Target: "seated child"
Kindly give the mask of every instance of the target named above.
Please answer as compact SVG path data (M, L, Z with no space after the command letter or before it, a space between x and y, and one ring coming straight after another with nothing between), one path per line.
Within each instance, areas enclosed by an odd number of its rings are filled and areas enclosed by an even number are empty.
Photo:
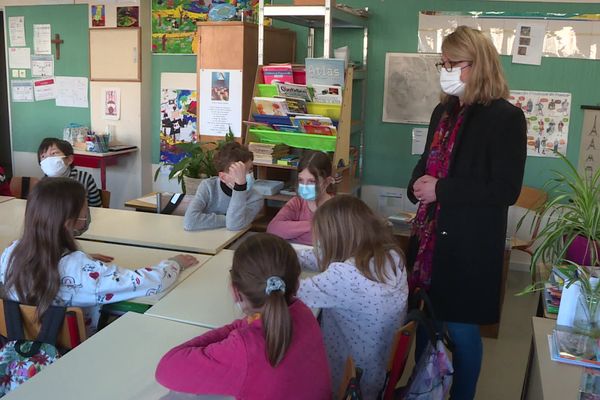
M72 145L68 142L57 138L46 138L41 141L37 154L40 166L45 175L49 177L69 177L81 183L86 190L88 206L99 207L102 205L101 200L101 194L92 175L85 171L80 171L73 166L74 152Z
M352 356L357 366L362 369L361 388L364 399L375 399L384 382L391 344L396 330L402 326L406 317L408 292L407 277L402 255L389 229L380 218L376 217L367 205L357 198L339 194L317 209L313 221L313 238L315 249L299 251L301 267L322 273L301 281L297 296L310 307L322 308L321 325L332 373L333 387L338 387L342 378L344 362L348 355Z
M74 236L83 233L89 225L89 210L87 206L85 189L79 182L68 178L45 178L36 184L29 195L26 208L23 235L3 252L0 258L0 282L3 286L2 297L37 306L41 317L50 305L83 307L87 331L90 335L96 330L100 307L105 304L156 294L169 287L175 282L180 271L198 262L194 257L187 255L177 255L154 266L131 270L97 261L78 249Z
M324 345L318 324L310 309L295 296L299 281L300 268L296 254L290 244L273 235L262 233L249 237L235 252L230 272L233 297L247 316L228 325L210 331L174 348L164 355L157 367L156 378L159 383L174 391L198 394L226 395L245 400L263 399L310 400L331 399L331 385Z
M254 180L253 171L253 153L237 142L231 142L226 144L220 149L215 157L214 161L219 176L206 179L201 182L193 199L185 213L184 220L184 229L188 231L220 228L225 227L229 230L240 230L250 225L263 206L263 197L251 188Z
M308 245L312 245L312 236L311 227L313 215L317 208L333 196L331 188L334 183L331 160L326 153L318 151L305 151L298 165L298 183L297 196L288 201L267 226L267 232L277 235L292 242Z

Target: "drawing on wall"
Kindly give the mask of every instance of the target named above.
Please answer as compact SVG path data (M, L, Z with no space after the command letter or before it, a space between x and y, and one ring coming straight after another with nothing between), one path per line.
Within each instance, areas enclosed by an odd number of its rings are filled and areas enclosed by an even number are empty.
M117 27L139 27L139 6L128 6L126 7L117 7Z
M105 5L93 5L91 6L91 10L92 26L95 27L101 27L105 26Z
M586 177L591 178L596 171L600 168L600 134L598 129L600 129L600 110L590 109L584 108L584 112L579 159L579 172Z
M565 93L530 91L517 91L510 91L509 102L522 109L525 115L527 123L527 155L541 157L556 157L555 152L566 154L567 149L570 120L571 93Z
M197 46L196 29L196 23L199 21L207 21L209 12L210 0L152 0L152 52L157 53L180 54L193 54Z
M120 88L104 88L103 91L102 101L103 117L104 119L115 120L120 120Z
M430 117L433 110L439 102L440 94L439 73L434 64L440 60L440 55L430 54L386 53L386 60L384 88L383 122L422 124L429 124Z
M178 149L174 144L186 142L191 142L195 143L198 139L197 130L197 94L196 90L181 89L163 89L161 93L161 107L160 111L161 119L160 144L160 161L165 163L174 164L180 161L186 154Z

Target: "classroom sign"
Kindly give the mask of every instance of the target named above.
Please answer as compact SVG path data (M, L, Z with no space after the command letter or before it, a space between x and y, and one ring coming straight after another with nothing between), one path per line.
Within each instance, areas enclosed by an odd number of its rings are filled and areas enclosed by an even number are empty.
M571 93L566 93L531 91L518 91L510 91L509 102L522 109L525 115L527 124L527 155L539 157L557 157L556 152L566 155L570 121Z

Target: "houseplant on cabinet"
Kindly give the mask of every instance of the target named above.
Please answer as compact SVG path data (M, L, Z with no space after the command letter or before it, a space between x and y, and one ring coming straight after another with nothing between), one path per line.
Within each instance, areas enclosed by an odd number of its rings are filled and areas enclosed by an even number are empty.
M177 178L178 182L182 188L182 192L187 194L194 195L201 180L217 175L218 173L214 164L214 158L219 149L225 144L235 140L233 133L230 128L224 139L217 142L178 143L174 145L181 151L188 155L175 164L161 163L159 168L155 171L154 180L157 181L162 166L170 166L171 168L168 178L170 179Z
M565 279L565 288L577 283L580 288L579 309L575 318L576 328L584 333L600 337L600 285L598 285L600 230L600 169L587 176L582 176L568 159L561 154L557 153L565 166L565 171L553 171L553 177L545 184L550 196L545 205L537 211L533 224L539 219L546 223L537 236L537 246L531 258L531 269L534 280L537 279L537 264L554 266ZM543 285L538 282L526 288L524 293L542 289Z

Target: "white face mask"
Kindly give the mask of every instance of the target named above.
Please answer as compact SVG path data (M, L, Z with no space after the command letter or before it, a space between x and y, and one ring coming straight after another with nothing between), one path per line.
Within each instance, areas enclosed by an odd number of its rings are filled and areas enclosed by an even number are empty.
M48 157L41 161L40 166L45 175L49 177L58 177L65 176L69 166L65 164L63 156L51 156L53 157Z
M461 81L460 77L461 75L461 68L457 67L453 67L450 73L444 68L441 69L440 76L440 85L443 92L449 95L460 97L464 94L465 88L465 83Z

